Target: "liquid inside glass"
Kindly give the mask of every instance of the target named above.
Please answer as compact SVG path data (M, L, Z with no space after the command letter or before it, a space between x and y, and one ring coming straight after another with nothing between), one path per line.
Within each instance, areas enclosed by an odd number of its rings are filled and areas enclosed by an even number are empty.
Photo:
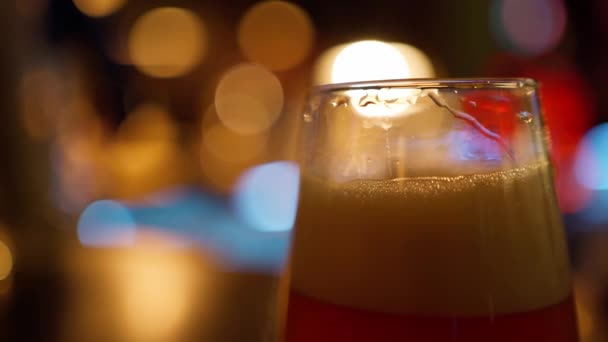
M464 140L452 139L448 145L471 145L476 158L447 162L454 149L442 150L431 143L447 131L437 132L408 143L409 151L383 150L385 168L370 177L368 166L363 177L360 168L356 177L344 177L351 169L344 167L333 177L331 169L340 164L334 157L323 167L304 169L290 268L291 275L286 325L284 335L287 342L314 341L453 341L544 341L567 342L578 341L565 236L553 189L551 167L546 158L524 157L525 143L512 143L515 159L494 140L481 138L476 128ZM408 155L408 171L399 175L399 153ZM358 133L358 154L371 144L360 144L362 135ZM480 149L485 156L499 155L501 158L478 158ZM457 122L448 126L450 131L462 126ZM324 143L324 149L332 152L331 143Z

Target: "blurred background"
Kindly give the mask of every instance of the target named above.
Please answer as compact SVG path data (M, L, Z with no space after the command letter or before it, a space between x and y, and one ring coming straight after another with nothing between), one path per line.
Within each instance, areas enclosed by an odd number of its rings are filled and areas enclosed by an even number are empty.
M0 3L1 132L0 205L0 340L7 341L263 341L273 338L278 280L286 255L295 212L299 177L296 156L299 122L308 87L315 84L384 78L432 77L523 76L539 79L556 171L556 186L570 241L582 341L608 341L608 86L608 5L605 1L547 0L376 1L372 2L325 1L65 0L5 0Z

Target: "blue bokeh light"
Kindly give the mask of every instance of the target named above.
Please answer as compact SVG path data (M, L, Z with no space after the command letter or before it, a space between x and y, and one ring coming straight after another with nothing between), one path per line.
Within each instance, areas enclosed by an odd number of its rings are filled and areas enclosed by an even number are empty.
M212 255L215 261L227 271L241 271L269 273L280 272L284 266L289 249L290 231L269 232L256 229L239 219L231 209L229 198L190 187L177 187L150 194L140 201L125 203L112 200L105 200L94 202L85 209L78 222L78 238L82 245L95 248L124 247L135 246L137 237L150 233L156 233L157 242L162 241L164 247L199 249L206 255Z
M134 242L136 234L136 223L129 209L124 205L117 201L111 200L101 200L92 203L84 210L79 219L78 224L78 238L81 243L86 246L104 247L125 246L132 244Z
M586 134L578 149L575 164L575 173L577 181L582 185L593 190L608 190L608 123L604 123L593 128Z
M290 232L264 232L254 229L236 217L229 206L229 198L191 188L182 188L162 191L151 195L146 198L146 204L132 205L130 209L138 226L156 230L162 233L178 237L183 241L189 242L188 246L197 246L202 250L215 256L217 261L227 270L272 273L279 272L284 266L289 248Z
M297 208L300 176L298 166L291 162L282 161L270 163L255 167L247 171L239 180L234 198L234 208L238 217L252 227L260 231L273 232L289 231L293 226Z

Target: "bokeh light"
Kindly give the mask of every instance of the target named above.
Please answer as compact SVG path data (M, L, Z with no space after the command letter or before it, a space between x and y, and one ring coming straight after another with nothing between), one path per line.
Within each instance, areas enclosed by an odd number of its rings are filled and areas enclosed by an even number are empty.
M236 133L220 123L211 126L203 132L203 144L216 158L231 162L240 162L250 160L265 150L267 137L263 134L255 135L241 135Z
M268 155L269 143L270 135L266 132L245 135L235 132L223 124L218 115L214 104L208 106L203 114L201 125L201 136L199 141L192 146L192 152L199 154L200 169L205 183L221 193L231 193L235 184L242 172L253 166L263 162ZM249 140L252 142L252 146L244 147L244 151L231 150L235 143L242 144ZM222 128L219 137L207 136L205 135L220 125ZM239 141L226 141L227 134L237 138Z
M339 44L341 45L334 46L324 51L316 60L313 69L313 84L318 85L332 83L332 71L334 62L336 57L348 44Z
M331 81L335 83L391 79L399 79L411 77L410 69L407 62L398 49L390 44L378 41L369 40L352 43L343 48L336 56L332 66Z
M77 214L98 195L106 178L103 167L103 161L105 150L106 129L95 107L83 96L75 96L67 101L61 106L49 112L50 116L46 119L54 140L51 146L53 175L51 186L51 192L55 206L62 211L71 215Z
M526 56L535 56L548 52L557 46L565 32L566 22L566 11L562 0L529 0L525 1L515 0L495 0L493 7L493 31L499 43L507 50Z
M215 93L215 107L218 116L225 126L238 133L247 135L258 134L270 128L280 115L284 102L283 89L280 82L274 74L261 66L250 64L242 64L232 68L222 76Z
M265 1L257 4L250 8L240 22L238 33L238 41L243 54L251 61L262 64L271 70L278 71L287 70L301 63L310 53L314 39L314 30L312 22L307 13L298 6L288 2L280 1Z
M555 175L555 184L560 210L564 213L576 213L583 208L590 201L591 191L576 180L575 160L579 144L583 137L592 126L596 111L593 87L587 82L579 70L559 56L549 57L541 63L529 61L505 54L498 54L489 63L489 75L498 76L528 77L536 80L540 83L539 94L543 111L543 118L549 132L550 155L556 170Z
M126 0L73 0L74 5L83 13L88 16L93 17L102 17L107 16L115 12L119 9L125 4Z
M72 214L76 214L82 210L89 202L97 196L105 179L105 175L103 171L103 146L99 145L99 141L95 141L93 137L90 141L84 140L74 140L71 145L56 148L52 156L55 175L52 186L54 203L56 207L66 213Z
M114 140L107 151L106 156L108 170L112 178L111 187L111 195L119 197L137 197L164 186L171 185L179 181L181 176L180 161L181 156L177 141L177 128L171 119L168 109L161 105L151 103L147 103L138 106L131 112L119 128ZM168 168L168 164L174 166Z
M8 246L4 242L0 240L0 280L6 279L10 275L13 268L13 257L11 252Z
M169 109L165 106L157 103L147 102L138 105L129 113L126 119L121 125L117 133L117 139L127 141L131 140L150 139L154 140L175 139L177 133L173 123L170 117Z
M86 246L103 247L126 246L130 245L135 242L136 232L136 226L135 221L129 209L124 205L117 201L109 200L101 200L92 203L84 210L79 219L78 224L78 238L81 243Z
M588 132L583 139L578 149L575 164L575 173L577 181L584 186L590 189L597 190L608 190L608 122L595 127Z
M187 73L200 63L207 49L208 39L205 26L199 17L189 10L172 7L163 7L154 9L145 13L136 20L129 34L128 43L129 54L132 62L141 72L154 77L167 78L180 76Z
M421 50L411 45L402 43L390 43L390 45L396 48L400 52L402 56L405 60L408 65L409 73L409 78L431 78L435 77L435 73L433 65L429 57Z
M282 162L274 162L255 167L244 173L237 184L234 202L236 212L239 217L248 224L261 231L286 231L291 229L294 223L298 199L300 174L298 166L294 163L281 161Z
M429 57L421 50L413 46L402 43L390 43L374 41L361 41L352 43L335 46L322 53L315 63L313 74L313 81L316 85L354 80L358 81L403 78L431 78L435 76L434 67ZM378 66L376 63L385 63L385 59L394 64L395 69L398 74L394 75L382 65ZM377 52L371 50L367 52L367 47L372 47L379 46L384 50L391 51L385 56L377 56ZM339 76L335 79L333 72L337 68ZM396 57L395 50L400 54L401 58ZM340 55L341 61L335 62ZM402 67L404 60L407 68Z
M360 41L332 48L323 55L317 64L316 77L318 83L336 83L362 81L371 81L387 79L402 79L416 77L430 77L434 75L432 65L427 56L418 49L403 43L388 43L377 41ZM394 88L373 90L350 90L346 92L354 99L353 106L357 113L367 117L389 117L403 114L410 104L404 101L393 103L389 106L383 104L377 105L366 100L377 98L406 98L417 91L412 89ZM362 107L359 102L367 103Z
M128 252L113 268L113 278L119 298L119 315L130 340L139 341L161 341L172 340L172 336L179 336L178 330L186 324L189 315L192 311L193 307L192 303L207 297L208 285L208 278L196 279L198 274L202 277L206 276L200 268L201 264L186 255L153 246L143 245ZM196 284L197 294L193 292ZM208 299L205 304L210 305Z
M143 196L150 191L174 184L178 181L180 169L178 161L179 153L175 141L135 141L117 143L113 144L108 155L109 168L112 179L109 189L112 195L123 198L131 198Z

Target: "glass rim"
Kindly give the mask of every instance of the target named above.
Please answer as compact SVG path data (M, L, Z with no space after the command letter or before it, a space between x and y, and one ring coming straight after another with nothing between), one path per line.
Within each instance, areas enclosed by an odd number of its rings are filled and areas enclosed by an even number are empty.
M319 85L312 87L312 93L320 93L346 90L390 88L434 89L439 88L470 89L514 89L528 87L537 88L538 82L531 78L520 78L424 78L394 79L363 81L327 84Z

